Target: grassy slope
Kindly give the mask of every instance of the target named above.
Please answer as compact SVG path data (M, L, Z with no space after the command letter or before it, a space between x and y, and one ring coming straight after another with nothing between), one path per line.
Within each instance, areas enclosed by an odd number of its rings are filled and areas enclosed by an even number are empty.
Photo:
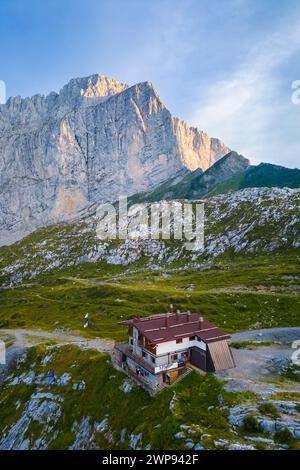
M164 182L152 191L145 193L140 193L135 195L130 198L130 203L138 203L146 201L149 202L153 202L158 201L164 199L168 200L184 198L188 199L192 197L194 192L199 189L205 190L205 184L201 184L201 179L203 174L202 170L198 169L181 177L179 182L175 182L180 178L173 178L168 180Z
M108 356L91 350L83 351L73 346L59 347L45 369L40 363L46 352L45 347L40 346L30 349L26 362L21 364L13 374L18 377L23 371L34 370L36 374L44 373L51 368L59 377L66 371L71 372L72 378L68 385L63 387L55 385L47 386L26 385L4 386L0 393L0 436L5 428L18 420L24 411L24 407L34 392L50 392L66 398L62 405L62 415L52 432L59 431L57 438L50 444L50 449L66 449L73 443L75 436L71 430L74 420L80 422L83 417L90 417L92 423L102 421L107 415L109 420L109 428L113 431L114 443L109 443L102 433L95 433L96 444L101 448L129 448L129 434L143 433L143 446L150 444L152 449L183 449L185 440L173 438L182 424L195 426L195 433L191 436L194 441L199 443L201 433L206 432L210 435L203 442L207 448L213 447L213 439L219 438L236 439L230 431L227 419L228 411L220 405L223 398L223 404L232 406L238 403L256 400L256 395L249 393L231 393L223 391L223 385L212 374L202 375L193 372L178 384L152 398L143 389L135 388L127 395L119 389L125 378L125 375L113 369L109 363ZM30 426L25 438L29 438L32 446L35 440L40 436L41 426L34 421ZM86 390L78 391L72 389L72 384L82 380L86 382ZM169 405L175 390L177 397L174 414L170 412ZM127 429L126 439L124 443L120 443L120 433L123 428ZM22 405L17 409L15 405L18 400ZM243 442L242 436L237 439ZM159 424L159 428L154 427Z
M182 268L171 272L129 271L121 273L115 271L115 267L105 267L100 263L87 263L64 270L55 270L37 279L28 286L20 286L0 292L0 326L10 328L23 327L53 329L62 327L81 332L83 315L88 311L91 321L89 331L90 336L110 337L119 340L123 338L126 332L116 323L124 318L165 311L171 302L175 308L202 311L205 316L227 331L232 332L257 327L290 326L299 325L299 297L295 294L299 279L299 259L293 251L284 255L245 257L228 257L215 262L211 269L202 271Z
M171 302L175 308L198 310L229 333L250 328L299 325L299 297L296 290L299 285L299 249L292 249L291 241L296 237L290 228L285 250L281 248L265 255L262 248L254 255L239 254L230 249L213 261L208 270L192 269L186 259L177 260L169 267L162 263L159 271L151 271L143 258L129 267L115 266L102 262L77 264L68 268L56 268L40 274L33 281L25 277L24 284L0 292L0 327L53 329L62 327L93 336L110 337L120 341L126 337L126 331L116 323L121 319L165 311ZM71 428L75 418L78 422L85 416L90 416L92 420L101 421L107 413L117 441L121 429L126 427L129 433L143 433L145 445L150 443L153 448L183 448L182 440L173 439L181 424L198 424L198 431L206 431L215 438L232 438L226 419L226 410L220 408L218 396L222 395L228 403L238 403L249 397L224 393L220 382L210 375L204 377L193 373L176 386L152 398L142 390L136 390L126 395L118 389L125 377L111 369L106 356L92 351L79 352L76 348L62 348L51 366L58 374L68 371L75 361L79 366L71 369L73 381L84 379L88 385L86 391L73 391L70 386L56 391L67 398L63 405L63 416L58 425L61 431L51 448L66 448L75 440ZM51 261L59 251L63 260L72 259L88 251L94 243L92 232L77 236L78 228L71 225L61 225L41 229L15 245L0 250L4 266L18 261L24 256L28 256L28 272L39 263L48 269L49 262L40 250L49 250ZM18 419L26 402L36 390L35 386L25 384L3 389L0 393L0 431ZM208 227L208 234L213 235L230 231L244 216L249 224L255 216L252 206L244 203L224 218ZM249 240L266 239L266 243L282 236L277 227L284 227L284 219L275 219L257 225L249 235ZM26 371L34 361L39 371L38 358L46 353L44 349L34 348L30 351L29 362L20 366ZM96 435L97 443L102 448L121 446L128 448L128 440L123 444L109 444L102 434ZM169 410L169 405L174 389L179 399L173 416ZM83 314L90 312L90 329L83 332ZM39 426L33 425L30 431L31 439L39 435ZM212 438L208 438L205 447L212 447ZM23 403L17 411L15 404L18 399ZM200 259L202 269L207 260ZM216 406L208 413L207 406ZM153 429L158 422L162 428ZM269 201L260 203L269 207Z
M264 186L267 187L283 187L298 188L300 185L300 170L287 168L281 166L264 163L262 163L255 167L252 167L246 172L242 183L239 188L244 188L253 186L260 187Z
M222 160L218 160L207 172L202 173L197 170L188 174L182 178L180 182L174 184L173 180L166 181L152 191L147 193L143 193L132 196L131 202L135 203L147 201L148 202L158 201L164 199L170 200L173 199L186 199L205 198L220 194L224 194L246 188L263 187L279 187L300 188L300 170L287 168L281 166L264 163L250 167L246 170L233 176L229 177L224 181L218 182L214 181L214 175L218 176L218 166ZM205 175L209 175L210 179L205 179Z
M101 243L96 237L95 222L93 218L69 224L59 224L40 229L11 246L0 247L0 285L7 286L21 282L29 282L39 274L49 272L58 267L65 268L69 266L79 265L86 261L102 260L97 266L102 276L125 272L124 266L107 264L108 258L117 254L124 262L131 261L128 269L132 270L144 268L146 272L153 264L162 268L183 266L204 263L221 255L242 256L243 252L256 254L275 252L283 253L294 247L295 257L297 253L296 247L300 229L299 214L299 192L289 192L278 190L248 190L224 196L219 196L205 201L205 251L193 253L183 249L182 241L157 241L154 251L149 248L149 240L134 243L130 246L116 240Z
M207 193L205 197L210 197L218 194L222 194L250 187L279 187L300 188L300 169L292 169L270 164L262 163L257 166L250 167L247 171L234 176L227 180L218 184Z

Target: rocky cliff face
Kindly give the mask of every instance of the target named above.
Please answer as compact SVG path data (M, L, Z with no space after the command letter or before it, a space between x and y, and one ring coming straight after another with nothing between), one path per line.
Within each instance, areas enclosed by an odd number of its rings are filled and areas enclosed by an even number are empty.
M46 97L37 94L31 98L10 98L6 104L0 106L0 244L8 244L37 228L52 223L69 220L93 203L104 201L115 201L121 193L129 195L150 189L184 168L191 170L198 168L206 169L230 150L217 139L211 139L204 132L188 126L170 114L149 81L131 87L100 75L94 75L86 78L72 80L58 93L51 93Z
M247 170L250 166L249 160L235 152L231 151L213 164L204 172L199 168L193 171L185 171L175 177L163 182L150 191L135 195L131 198L131 202L152 202L161 200L184 199L197 199L205 197L211 194L214 190L218 188L218 183L223 183L233 177L239 175L245 175Z
M232 151L219 160L210 168L202 175L202 180L205 182L210 184L225 181L234 175L239 174L247 170L250 165L250 161L246 158L236 152Z

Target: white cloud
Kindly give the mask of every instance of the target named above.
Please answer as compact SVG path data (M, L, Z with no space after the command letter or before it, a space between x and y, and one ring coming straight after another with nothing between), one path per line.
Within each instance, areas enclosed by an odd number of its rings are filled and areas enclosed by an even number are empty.
M239 65L230 77L216 84L209 86L203 97L198 101L197 106L189 120L193 124L205 129L209 133L223 139L228 145L244 154L254 161L279 161L296 167L295 142L297 136L299 120L296 128L295 122L291 122L290 113L296 113L296 109L291 109L291 100L282 94L280 90L280 73L287 65L289 60L300 48L300 17L298 13L283 26L269 34L264 41L252 47L244 62ZM288 126L285 133L281 133L277 126ZM290 82L295 79L300 77L291 77ZM281 155L284 148L285 155Z

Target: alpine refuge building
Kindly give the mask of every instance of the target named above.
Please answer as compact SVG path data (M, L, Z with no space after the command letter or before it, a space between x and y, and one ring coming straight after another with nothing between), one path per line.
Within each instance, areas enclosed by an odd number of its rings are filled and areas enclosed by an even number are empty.
M204 371L219 371L235 367L234 360L228 342L230 336L226 334L216 326L203 318L201 314L188 312L174 312L172 306L167 314L160 314L142 318L136 318L120 323L128 327L129 339L128 343L117 344L115 348L115 358L118 365L130 375L135 377L142 383L154 390L161 388L165 384L169 384L177 379L189 366Z

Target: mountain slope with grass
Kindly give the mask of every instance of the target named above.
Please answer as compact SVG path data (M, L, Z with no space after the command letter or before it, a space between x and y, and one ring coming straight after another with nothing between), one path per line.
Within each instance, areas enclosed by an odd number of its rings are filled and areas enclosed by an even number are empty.
M117 325L118 321L138 314L143 315L165 311L171 302L178 308L200 309L210 319L231 332L249 328L275 326L290 326L299 323L298 308L300 239L299 234L299 190L277 189L249 189L209 199L205 206L205 245L203 250L187 251L180 240L150 240L100 241L96 238L94 217L72 224L51 226L37 231L14 245L0 248L1 283L0 302L0 325L4 328L34 327L48 329L64 328L81 332L83 313L90 313L93 334L116 339L124 337L124 332Z
M152 191L135 195L131 199L132 202L150 202L162 200L183 199L198 199L203 197L209 192L220 182L226 181L234 175L239 174L249 168L250 163L249 160L235 152L231 151L220 159L204 172L200 169L180 175L164 182Z
M182 199L186 199L190 200L200 198L205 198L220 194L224 194L242 189L259 187L300 188L300 170L287 168L280 166L266 163L262 163L256 166L250 166L250 161L235 152L230 152L219 160L204 172L199 169L165 181L152 191L134 195L130 199L132 203L145 202L151 202L163 200Z
M117 449L192 450L220 449L241 450L299 448L300 432L298 403L300 396L300 387L290 378L280 385L272 382L277 380L270 374L266 379L270 384L263 384L268 393L262 395L249 390L233 391L228 389L229 382L210 373L202 375L193 370L182 380L163 390L153 397L140 388L122 372L113 368L109 356L92 349L70 345L63 346L40 344L29 349L18 358L14 368L8 376L0 390L0 450L59 449Z
M175 309L198 311L229 334L264 328L299 326L300 296L300 190L284 188L251 188L209 198L205 201L205 248L188 252L180 240L99 240L96 236L96 217L91 214L71 223L53 225L38 230L15 244L0 248L0 336L15 353L12 330L36 330L27 340L32 344L12 361L0 390L0 449L225 449L299 449L300 430L298 370L282 367L280 360L271 366L279 369L278 373L264 377L246 379L191 372L182 380L152 397L133 383L124 373L113 368L110 355L91 348L97 337L117 341L126 341L126 331L118 322L133 317L165 312L171 302ZM72 343L76 334L92 341L81 341L80 347L74 344L57 344L56 336L67 338ZM54 332L51 338L37 338L38 330ZM243 355L243 347L249 355L249 343L243 342L236 351ZM89 313L89 328L84 330L83 317ZM269 343L263 342L252 350L267 348ZM285 347L275 343L272 348Z
M158 240L144 239L144 235L139 238L123 240L99 240L96 235L97 220L95 216L89 216L70 224L55 225L38 230L14 245L0 248L0 279L2 288L33 279L38 275L59 268L73 267L85 262L102 263L107 266L113 266L117 269L126 266L153 269L170 266L193 266L209 262L219 256L268 253L273 252L281 252L291 249L299 249L299 190L254 188L214 197L205 201L205 248L192 251L186 250L182 240ZM134 218L129 216L129 222Z
M216 185L207 195L210 196L217 194L221 194L238 190L245 188L256 187L273 187L284 188L282 187L296 188L300 188L300 170L287 168L280 166L266 163L262 163L256 166L253 166L244 172L236 175Z
M245 443L243 436L234 437L227 420L228 406L238 402L256 401L255 395L250 393L238 394L226 392L220 382L210 374L204 377L194 372L179 384L161 393L155 397L150 397L147 392L136 387L124 374L113 369L109 362L109 356L92 350L85 351L73 346L67 346L63 348L40 346L28 351L18 363L14 372L9 376L0 392L0 410L0 449L99 449L184 449L189 436L202 447L214 448L214 439L222 438ZM206 431L207 436L202 443L200 438ZM176 399L171 406L175 391ZM124 383L129 385L125 391ZM194 433L188 432L189 427Z

